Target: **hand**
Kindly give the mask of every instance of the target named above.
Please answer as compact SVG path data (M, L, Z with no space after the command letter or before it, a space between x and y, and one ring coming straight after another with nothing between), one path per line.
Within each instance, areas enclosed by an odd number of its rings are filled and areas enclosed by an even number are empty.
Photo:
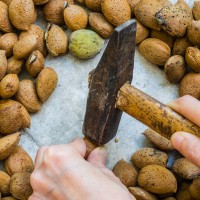
M66 145L62 145L47 147L42 147L38 152L35 163L35 169L31 177L31 184L33 188L33 194L28 200L109 200L113 199L118 200L135 200L135 198L131 195L127 189L111 171L105 167L106 161L106 153L105 149L101 147L97 148L92 152L90 154L87 161L83 159L86 152L86 145L82 139L78 139L70 144Z
M171 140L174 147L176 149L183 155L190 160L195 164L200 167L200 138L197 137L191 134L184 132L177 132L172 136ZM200 126L200 101L192 97L187 95L187 96L182 97L170 103L169 106L176 111L197 125Z

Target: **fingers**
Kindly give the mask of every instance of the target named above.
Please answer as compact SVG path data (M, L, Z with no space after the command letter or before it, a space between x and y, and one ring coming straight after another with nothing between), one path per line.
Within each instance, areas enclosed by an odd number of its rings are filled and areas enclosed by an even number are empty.
M169 103L168 106L172 108L172 109L176 111L190 120L194 123L200 126L200 101L199 101L195 98L188 95L187 95Z
M87 161L97 167L102 168L106 166L107 157L107 153L105 147L98 147L89 154Z
M44 146L45 147L41 147L38 151L35 159L35 170L37 170L39 168L43 161L43 158L44 154L48 147Z
M195 164L200 167L200 139L193 135L185 132L177 132L172 136L171 140L174 147L176 149L183 155L190 160Z
M76 139L71 143L68 145L70 146L76 151L83 157L85 156L86 152L86 145L83 139L79 138Z

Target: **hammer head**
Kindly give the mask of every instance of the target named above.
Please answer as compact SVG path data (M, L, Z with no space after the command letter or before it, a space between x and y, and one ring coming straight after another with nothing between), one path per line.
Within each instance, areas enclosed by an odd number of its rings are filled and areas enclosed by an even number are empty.
M119 90L126 82L131 83L132 79L134 63L135 42L136 28L136 20L129 20L120 26L116 28L110 39L105 51L98 65L92 74L87 102L87 106L85 116L83 127L83 134L88 138L95 144L102 145L108 142L115 137L119 124L121 118L122 112L115 107L116 99Z

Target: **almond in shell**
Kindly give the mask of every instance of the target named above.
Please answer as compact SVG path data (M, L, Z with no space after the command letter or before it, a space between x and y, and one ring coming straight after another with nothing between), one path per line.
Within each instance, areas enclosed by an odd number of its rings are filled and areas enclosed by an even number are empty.
M0 133L5 135L13 133L18 131L21 127L22 123L22 119L20 107L17 103L16 101L10 100L1 100L0 103Z
M17 91L19 87L19 79L17 75L15 74L8 74L1 80L0 85L0 96L5 99L7 99L13 96L14 96L14 95Z
M10 184L10 176L6 173L2 171L0 171L0 183L1 193L4 195L9 195L10 193L9 189L11 188L9 188Z
M198 21L196 21L192 20L188 27L187 31L188 37L192 44L195 45L200 45L200 20Z
M49 67L47 67L43 69L38 76L36 82L36 87L37 93L39 97L42 102L45 102L53 92L57 84L58 80L58 76L54 69Z
M7 71L7 74L15 74L19 75L22 70L23 67L25 62L24 60L20 60L16 59L14 56L8 59Z
M138 44L142 42L144 40L149 36L149 29L143 25L138 21L137 22L136 37L136 44Z
M8 8L8 4L7 6L4 2L0 1L0 30L7 33L10 32L14 31L13 30L13 27L10 20L9 15Z
M10 4L12 0L0 0L9 6L9 4Z
M193 15L195 20L200 20L200 1L194 1L193 11L192 9Z
M96 32L101 36L104 38L109 38L112 34L114 30L114 28L112 24L105 18L103 14L95 12L91 12L89 15L89 23L92 29Z
M28 110L26 111L33 112L37 112L41 110L41 103L38 98L35 85L33 81L31 80L23 80L21 81L20 82L18 92L16 93L16 97L17 101L18 101Z
M110 23L114 25L114 26L118 26L129 20L131 17L131 11L130 6L127 1L128 0L103 0L101 5L102 9L102 11L104 15Z
M3 160L9 157L15 150L16 149L18 144L20 140L21 134L20 132L16 132L16 133L11 134L4 137L0 139L0 160Z
M0 80L5 76L7 69L7 60L5 52L5 50L0 50Z
M29 35L25 37L24 37L16 42L13 48L13 54L16 59L23 59L28 56L29 56L29 55L32 51L36 49L37 45L37 36L35 35Z
M45 4L50 0L33 0L34 5L41 5Z
M49 0L48 3L45 4L43 8L43 11L45 19L49 22L54 23L60 25L64 24L64 19L63 12L66 6L66 2L69 5L73 5L74 3L74 1L72 0Z
M170 56L171 50L168 45L164 42L158 39L153 38L149 38L145 40L139 45L139 50L142 55L149 61L154 64L162 66L165 65L166 61L168 60Z
M0 41L0 48L1 50L5 50L6 51L6 55L7 57L11 57L13 54L13 48L14 44L18 41L18 37L17 34L13 33L6 33L8 34L3 34L5 35L1 36Z
M92 11L97 12L101 12L101 4L103 0L85 0L85 4L87 7L88 8Z
M12 0L9 6L9 16L12 23L17 29L22 30L28 30L31 24L34 24L35 18L35 9L34 4L32 0Z
M34 77L37 76L44 67L44 63L45 61L43 56L41 52L40 54L40 51L36 50L37 51L33 51L28 58L26 62L26 68L30 75Z
M68 45L68 41L67 36L63 30L58 26L54 24L49 24L46 31L45 35L46 43L47 48L49 52L52 56L56 56L64 54L67 52Z
M134 14L134 10L136 6L140 1L141 0L128 0L128 2L131 8L131 12L132 16L136 15Z

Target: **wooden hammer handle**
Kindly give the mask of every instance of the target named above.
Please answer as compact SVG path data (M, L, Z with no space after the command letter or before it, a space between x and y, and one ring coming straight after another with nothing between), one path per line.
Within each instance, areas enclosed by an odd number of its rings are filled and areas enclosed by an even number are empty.
M118 94L116 105L119 109L134 117L135 118L155 131L159 133L163 136L169 139L171 138L172 134L178 131L183 131L188 132L197 136L200 137L200 127L199 127L173 110L165 105L139 90L129 84L124 84L126 85L122 86Z

